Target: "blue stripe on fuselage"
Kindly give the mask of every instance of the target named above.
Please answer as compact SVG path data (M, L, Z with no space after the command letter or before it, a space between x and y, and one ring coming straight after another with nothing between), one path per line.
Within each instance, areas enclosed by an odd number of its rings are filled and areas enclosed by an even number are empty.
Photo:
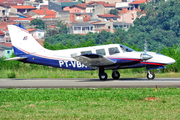
M24 62L37 64L49 66L60 68L75 70L90 70L92 69L84 65L78 61L74 61L62 60L53 59L37 56L38 55L27 54L24 52L15 47L13 47L17 50L18 50L19 53L23 53L24 54L19 54L16 56L21 57L25 57L27 58L25 62L24 60Z

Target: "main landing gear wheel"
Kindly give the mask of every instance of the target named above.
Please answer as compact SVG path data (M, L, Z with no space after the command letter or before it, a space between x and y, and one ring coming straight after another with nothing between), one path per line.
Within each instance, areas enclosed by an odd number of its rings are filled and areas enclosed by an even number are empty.
M149 72L147 73L147 77L149 80L153 80L155 78L155 74L153 72Z
M107 76L108 77L106 73L102 73L104 74L99 74L99 79L103 81L107 80Z
M117 71L113 71L112 74L112 78L115 79L119 79L120 75L121 74Z

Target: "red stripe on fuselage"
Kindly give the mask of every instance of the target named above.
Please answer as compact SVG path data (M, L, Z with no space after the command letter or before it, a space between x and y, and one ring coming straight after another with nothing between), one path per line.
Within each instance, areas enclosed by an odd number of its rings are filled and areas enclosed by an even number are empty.
M126 60L139 61L143 61L141 59L127 58L114 58L110 57L108 58L115 59L119 59ZM143 64L156 65L167 65L165 64L159 63L147 62L140 62Z
M158 63L154 63L146 62L142 62L140 63L144 64L157 65L164 65L166 64Z

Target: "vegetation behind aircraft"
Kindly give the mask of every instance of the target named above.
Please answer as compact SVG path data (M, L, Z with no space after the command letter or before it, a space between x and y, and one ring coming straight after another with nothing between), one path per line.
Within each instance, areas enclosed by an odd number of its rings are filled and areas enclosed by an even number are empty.
M85 35L82 35L64 34L67 33L67 29L64 25L66 24L62 22L58 22L58 29L55 31L50 31L48 32L48 36L45 40L46 44L45 47L51 46L54 45L58 48L58 44L62 46L69 44L74 48L83 42L88 41L92 41L93 44L98 45L108 43L114 43L127 44L135 46L143 50L144 48L144 41L146 40L148 44L148 50L157 52L162 50L165 47L172 47L172 46L180 44L180 13L180 1L178 0L173 0L167 1L165 2L160 0L161 2L156 3L152 2L145 4L141 4L142 11L140 12L145 13L146 13L146 16L142 16L141 18L137 18L134 22L134 26L130 26L132 27L127 31L121 30L123 29L118 29L113 33L103 31L100 33L89 33ZM62 29L66 30L66 32L61 33ZM51 47L51 49L57 49L52 47Z

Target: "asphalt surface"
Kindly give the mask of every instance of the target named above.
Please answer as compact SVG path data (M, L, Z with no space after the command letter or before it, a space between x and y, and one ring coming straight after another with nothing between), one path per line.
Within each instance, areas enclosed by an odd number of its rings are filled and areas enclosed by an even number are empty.
M74 79L70 79L59 78L55 79L0 79L0 88L103 88L107 87L112 88L128 88L137 87L141 88L146 87L150 88L161 87L175 87L179 88L180 86L180 78L157 78L153 80L148 80L145 78L121 78L118 80L109 79L105 81L102 81L98 79L92 79L88 78L80 79L82 78Z

